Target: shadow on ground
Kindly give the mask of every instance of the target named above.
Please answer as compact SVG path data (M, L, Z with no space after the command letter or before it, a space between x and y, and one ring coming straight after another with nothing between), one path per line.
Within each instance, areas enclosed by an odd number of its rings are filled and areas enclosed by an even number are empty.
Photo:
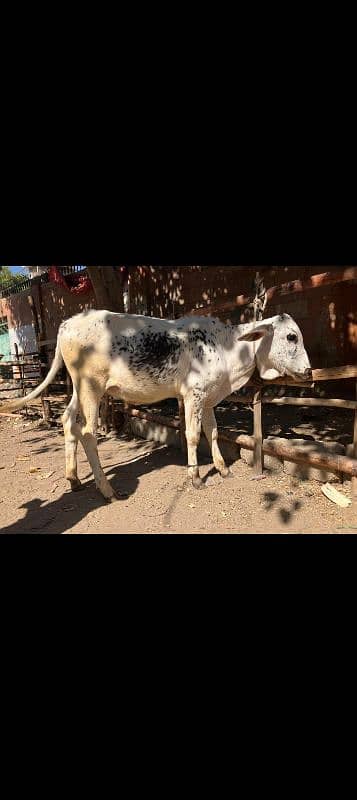
M59 497L52 501L36 497L20 505L19 509L26 509L25 517L1 529L1 534L42 533L58 534L69 530L86 517L88 513L107 504L96 489L92 475L84 485L80 492L65 492ZM113 505L116 512L120 505L137 490L141 476L153 470L158 471L170 464L182 466L183 480L186 476L185 466L186 460L180 452L164 447L139 456L133 463L124 463L113 466L103 464L107 476L116 491L126 494Z
M264 492L264 510L269 511L275 508L282 523L287 525L291 522L294 514L302 507L303 503L301 501L291 498L287 503L284 499L284 505L278 508L276 508L278 501L283 499L277 492Z

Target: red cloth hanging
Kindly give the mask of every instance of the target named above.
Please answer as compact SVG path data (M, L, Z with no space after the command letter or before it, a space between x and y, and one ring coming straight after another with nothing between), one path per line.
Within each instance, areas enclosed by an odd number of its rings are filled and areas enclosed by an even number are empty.
M72 285L70 285L66 279L56 266L51 266L48 272L49 280L60 286L73 294L85 294L92 290L92 284L90 278L85 275L77 275L74 273L71 277L71 281Z

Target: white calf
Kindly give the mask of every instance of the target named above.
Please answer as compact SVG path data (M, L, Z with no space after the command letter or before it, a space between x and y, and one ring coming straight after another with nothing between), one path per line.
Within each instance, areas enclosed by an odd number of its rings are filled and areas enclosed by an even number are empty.
M261 323L235 326L224 324L214 318L188 317L172 321L142 316L91 310L70 318L59 327L55 358L45 381L27 396L6 405L7 410L19 408L39 395L50 383L64 361L73 383L73 396L63 416L66 459L66 476L74 490L81 488L77 473L77 443L81 441L92 469L97 487L106 499L113 500L115 495L99 463L96 434L100 400L106 392L131 404L152 403L171 397L182 397L184 401L189 475L196 487L200 485L197 451L202 426L212 451L214 465L224 477L229 473L217 444L218 437L214 406L247 382L257 366L261 377L266 380L287 374L298 379L311 378L311 369L300 329L289 315L275 316ZM86 422L81 426L77 421L78 411Z

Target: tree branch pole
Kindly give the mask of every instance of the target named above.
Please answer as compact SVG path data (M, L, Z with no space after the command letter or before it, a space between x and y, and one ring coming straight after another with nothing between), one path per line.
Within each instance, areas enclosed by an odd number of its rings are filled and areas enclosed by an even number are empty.
M264 454L274 456L285 460L309 465L313 467L325 469L337 473L342 472L351 476L357 478L357 459L327 453L317 452L309 453L295 445L276 443L270 440L263 440L262 447ZM225 431L219 434L219 439L237 444L240 447L254 451L255 447L254 437L243 434L236 436Z
M120 274L113 266L88 266L87 271L90 278L95 296L97 308L117 312L124 312L123 293L123 289Z

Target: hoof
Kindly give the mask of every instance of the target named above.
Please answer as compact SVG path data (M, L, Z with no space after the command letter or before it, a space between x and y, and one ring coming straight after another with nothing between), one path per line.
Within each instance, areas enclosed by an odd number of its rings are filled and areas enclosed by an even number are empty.
M112 496L105 498L106 502L108 503L112 503L117 502L120 498L115 494L112 495Z
M128 493L113 490L113 493L110 497L104 498L110 503L125 499L128 497Z
M71 490L75 492L76 491L80 491L84 488L79 479L78 478L76 479L69 479L71 487Z
M229 468L224 468L226 469L221 470L220 475L221 473L221 477L225 479L234 477L233 474Z
M192 484L195 489L200 489L204 486L203 485L201 478L197 477L196 477L192 479Z

